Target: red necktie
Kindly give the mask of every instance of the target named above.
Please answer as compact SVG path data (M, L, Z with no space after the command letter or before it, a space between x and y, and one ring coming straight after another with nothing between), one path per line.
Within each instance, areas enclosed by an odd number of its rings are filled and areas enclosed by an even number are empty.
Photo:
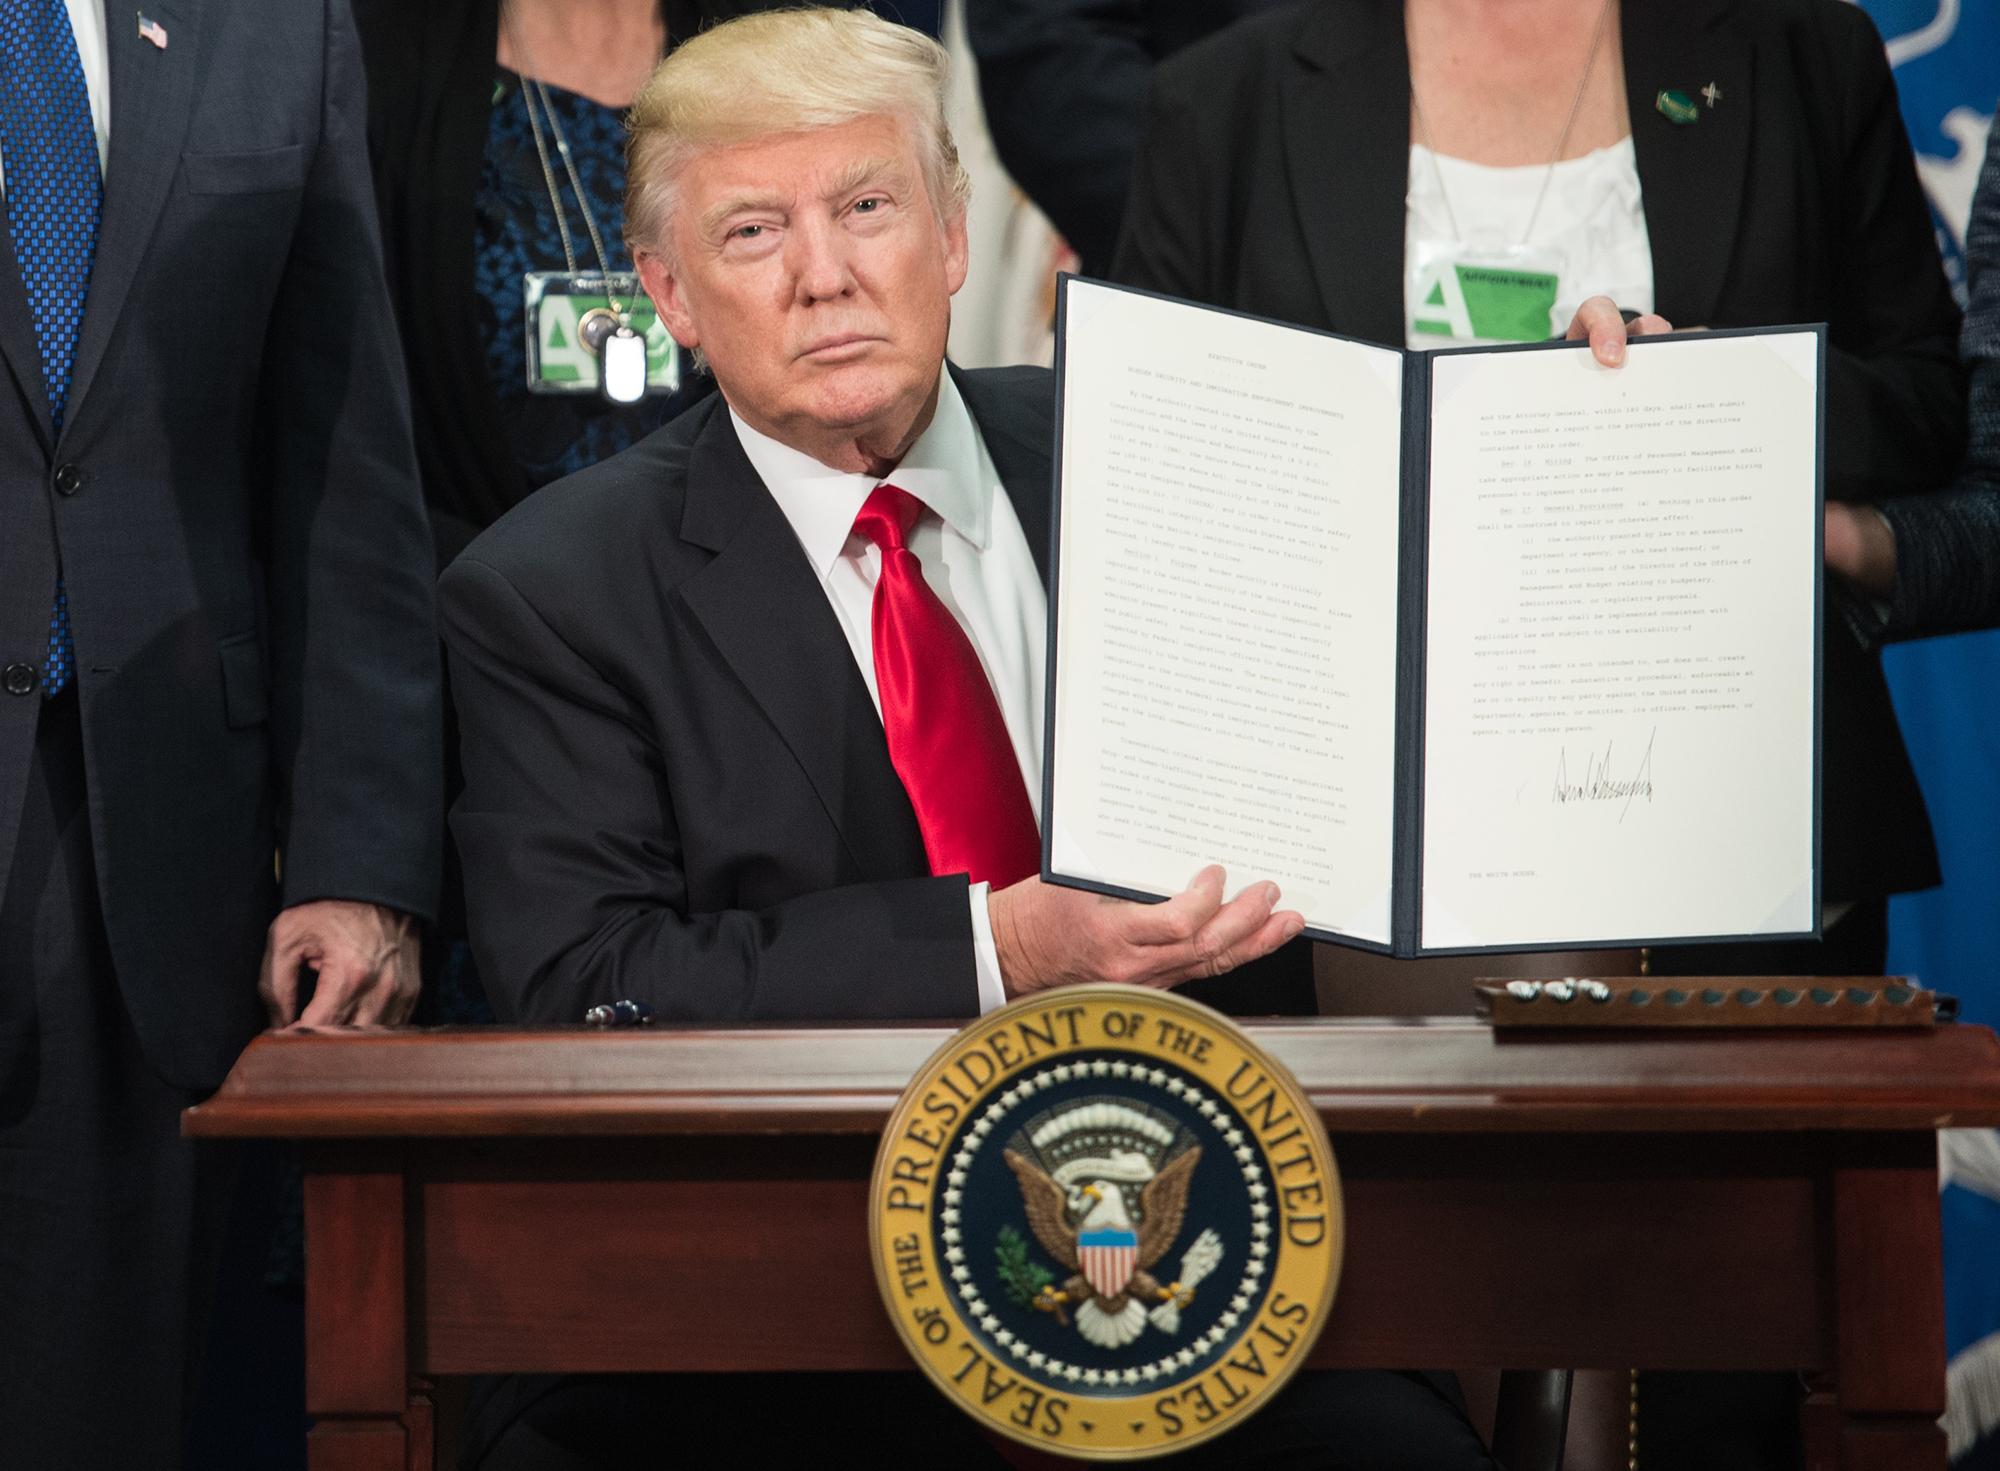
M999 706L974 647L956 619L929 587L918 558L905 543L925 507L907 492L887 483L876 487L855 520L853 531L881 550L881 569L872 604L872 645L879 700L891 760L911 800L934 874L968 873L972 881L1004 887L1039 871L1040 842L1022 775Z

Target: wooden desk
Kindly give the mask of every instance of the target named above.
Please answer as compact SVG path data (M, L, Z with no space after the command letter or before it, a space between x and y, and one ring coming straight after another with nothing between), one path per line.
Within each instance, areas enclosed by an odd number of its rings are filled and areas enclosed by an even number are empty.
M1261 1023L1250 1030L1302 1081L1324 1116L1343 1176L1349 1227L1345 1273L1316 1364L1816 1370L1837 1387L1837 1405L1818 1417L1814 1471L1941 1471L1945 1367L1934 1129L2000 1123L2000 1042L1982 1027L1911 1033L1502 1038L1470 1023ZM263 1037L249 1048L216 1098L184 1116L190 1136L306 1139L308 1391L312 1471L393 1471L431 1467L428 1379L490 1371L898 1369L908 1366L870 1277L864 1199L877 1131L904 1082L948 1034L939 1027L597 1032L479 1030ZM810 1301L811 1336L774 1335L770 1326Z

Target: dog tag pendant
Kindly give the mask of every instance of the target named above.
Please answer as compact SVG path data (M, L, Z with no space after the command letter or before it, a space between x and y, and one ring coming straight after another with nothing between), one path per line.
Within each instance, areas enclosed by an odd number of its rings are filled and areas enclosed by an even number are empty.
M637 403L645 394L647 387L647 355L645 338L625 325L621 325L604 340L602 350L601 392L608 401L619 404Z
M530 272L524 275L524 313L526 321L526 385L529 393L588 395L621 405L636 402L639 395L672 395L681 383L679 350L632 273ZM606 386L603 371L607 346L616 340L622 326L641 348L641 388L633 390L623 383L616 392ZM633 346L628 342L620 351L630 354Z

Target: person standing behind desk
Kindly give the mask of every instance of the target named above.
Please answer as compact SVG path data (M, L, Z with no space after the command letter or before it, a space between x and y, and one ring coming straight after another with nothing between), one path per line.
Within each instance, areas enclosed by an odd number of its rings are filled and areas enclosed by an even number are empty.
M179 0L148 14L91 0L0 0L0 540L0 1292L0 1467L166 1471L181 1464L183 1426L221 1247L234 1156L179 1137L180 1111L214 1089L260 1023L400 1022L417 996L415 922L430 915L438 876L438 673L428 548L364 159L362 72L345 1Z
M624 235L625 110L664 53L720 19L778 6L783 0L361 0L353 1L369 82L369 144L390 284L410 375L416 441L441 569L482 529L532 492L637 441L713 390L712 381L678 357L678 390L663 393L664 370L638 404L615 404L590 391L538 392L529 388L525 276L532 273L597 271L599 243L613 271L632 270Z
M576 304L548 301L547 333L563 343L543 373L530 373L531 291L611 270L627 274L630 299L606 300L627 310L639 303L623 229L625 109L672 40L692 34L716 7L686 0L424 0L354 0L369 80L369 141L387 265L412 392L416 444L439 569L481 530L537 489L630 445L706 395L713 384L677 354L655 362L646 394L635 402L612 402L576 366L575 322L603 293ZM458 855L447 843L443 900L430 974L441 1016L457 1022L490 1015L467 948ZM447 802L460 786L456 738L447 709Z
M1621 307L1685 326L1738 327L1824 320L1829 327L1825 489L1834 502L1884 502L1940 484L1955 468L1966 429L1957 324L1879 36L1860 9L1828 0L1321 0L1244 23L1166 62L1158 73L1113 277L1128 283L1395 346L1550 336L1579 299L1607 293ZM1878 974L1885 962L1887 896L1938 881L1931 831L1878 660L1854 631L1867 614L1843 578L1828 582L1823 684L1824 942L1654 948L1655 973ZM1642 1437L1664 1464L1725 1468L1795 1464L1799 1453L1790 1376L1717 1383L1649 1375L1641 1389ZM1511 288L1473 316L1457 266L1507 277Z
M2000 118L1996 118L1988 139L1965 242L1968 306L1960 340L1960 355L1969 375L1969 436L1966 457L1958 477L1948 489L1886 501L1878 507L1849 507L1829 512L1827 560L1880 601L1880 623L1867 631L1888 641L1988 628L2000 623Z
M1113 276L1123 282L1386 344L1443 346L1466 339L1449 267L1459 262L1541 282L1546 301L1512 295L1497 312L1521 338L1549 336L1578 300L1598 294L1682 326L1737 327L1823 320L1829 324L1826 487L1832 501L1881 502L1942 483L1956 466L1966 427L1957 324L1879 38L1864 12L1833 0L1409 0L1321 0L1237 26L1162 64ZM1656 948L1656 971L1878 974L1885 959L1887 895L1933 885L1939 874L1928 821L1880 668L1843 615L1855 594L1839 579L1829 584L1824 677L1823 883L1831 921L1822 945Z
M531 273L597 273L599 242L612 271L632 271L623 237L624 111L665 49L707 20L712 5L654 0L428 0L354 0L369 79L369 143L389 277L411 379L415 431L440 568L483 528L538 488L636 441L709 391L708 381L677 359L679 390L664 393L664 371L638 403L612 403L586 385L529 381L526 277Z

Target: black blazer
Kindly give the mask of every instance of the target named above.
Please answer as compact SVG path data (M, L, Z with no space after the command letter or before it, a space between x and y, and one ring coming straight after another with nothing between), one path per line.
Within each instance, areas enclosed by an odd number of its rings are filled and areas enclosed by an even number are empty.
M749 463L718 395L632 448L525 502L476 541L443 576L440 601L467 782L451 821L465 863L471 936L482 977L502 1018L574 1022L590 1004L632 996L673 1021L965 1017L978 1010L966 877L930 877L920 833L853 655L789 523ZM1019 368L955 374L1046 576L1053 386L1046 370ZM1297 944L1265 964L1208 983L1203 997L1246 1011L1311 1011L1309 949Z
M139 37L127 10L107 28L112 121L102 220L63 432L53 436L29 305L10 255L0 269L0 662L40 662L60 562L72 618L98 885L114 967L146 1054L167 1078L189 1088L213 1087L259 1022L257 967L275 905L325 897L372 901L427 915L437 882L440 718L429 553L362 145L363 78L345 0L270 6L253 0L169 0L152 14L170 34L164 50ZM0 695L0 870L13 851L41 700ZM75 466L82 485L59 494L62 466Z
M1258 13L1290 0L976 0L965 8L966 35L974 56L985 118L997 152L1006 169L1079 254L1085 274L1102 275L1109 269L1143 124L1148 85L1157 62L1247 15Z
M487 370L474 268L475 200L492 105L499 17L499 0L353 0L368 79L367 140L384 245L385 271L405 352L419 462L441 566L482 528L529 493L526 478L512 455Z
M1626 0L1621 12L1629 110L1653 257L1658 311L1677 324L1729 327L1821 321L1829 323L1826 489L1830 498L1872 502L1928 488L1951 474L1965 440L1965 402L1954 343L1959 318L1946 286L1881 42L1864 12L1835 0ZM1114 274L1122 281L1390 345L1404 343L1402 259L1409 138L1408 61L1400 6L1383 0L1321 0L1244 23L1161 66ZM1824 888L1829 901L1864 898L1931 885L1938 875L1930 828L1878 663L1861 645L1844 584L1829 583L1824 709ZM1694 93L1714 81L1721 99L1692 125L1673 125L1654 106L1661 89Z

